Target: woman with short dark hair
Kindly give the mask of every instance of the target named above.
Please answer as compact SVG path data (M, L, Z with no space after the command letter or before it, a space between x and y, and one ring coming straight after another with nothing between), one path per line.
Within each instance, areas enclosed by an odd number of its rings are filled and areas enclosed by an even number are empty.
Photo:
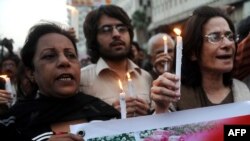
M69 133L69 125L79 123L88 122L94 120L106 120L119 117L120 113L116 109L97 98L78 92L80 81L80 63L78 59L77 49L74 38L65 30L56 24L50 23L42 23L32 27L21 51L21 55L24 66L25 66L27 75L31 81L37 85L37 92L35 98L23 100L19 100L10 110L9 114L16 119L15 122L16 127L19 133L27 138L34 140L56 140L60 141L65 139L75 141L83 140L83 137Z

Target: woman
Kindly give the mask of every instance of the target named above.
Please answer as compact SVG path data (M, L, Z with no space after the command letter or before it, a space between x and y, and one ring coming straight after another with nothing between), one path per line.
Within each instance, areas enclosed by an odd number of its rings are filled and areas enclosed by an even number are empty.
M181 110L215 105L235 102L239 101L250 100L250 95L249 90L246 85L236 79L232 79L232 71L236 47L237 47L235 39L235 30L232 22L223 12L218 9L206 6L196 9L187 22L183 37L183 50L181 88L176 85L176 82L180 80L176 75L168 73L162 74L158 79L154 81L151 91L151 96L156 105L156 113L167 112L172 102L174 103L176 110ZM181 93L178 93L177 89L181 89Z
M10 109L10 113L16 118L16 126L18 131L27 138L34 140L62 140L67 139L76 141L83 140L83 138L69 133L69 125L79 123L88 122L92 120L106 120L117 117L120 115L118 111L104 102L98 99L79 92L78 91L80 79L80 63L78 60L77 50L74 38L69 33L53 23L42 23L32 27L21 52L21 55L23 63L26 68L26 73L30 80L38 86L37 94L35 99L20 101Z

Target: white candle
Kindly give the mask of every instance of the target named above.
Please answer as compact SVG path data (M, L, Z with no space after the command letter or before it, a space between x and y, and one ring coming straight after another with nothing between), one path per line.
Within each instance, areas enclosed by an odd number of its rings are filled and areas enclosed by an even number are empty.
M176 40L176 74L180 79L177 83L178 87L179 85L178 93L180 94L181 78L181 72L182 56L182 52L183 46L182 37L180 36L181 32L181 30L177 28L175 28L174 31L177 35Z
M164 46L164 53L167 54L168 54L168 50L167 41L167 36L165 35L163 36ZM168 69L167 61L164 66L164 71L167 71Z
M132 79L131 78L129 72L127 73L128 83L128 91L130 96L132 97L136 97L136 96L134 92L134 87L132 83Z
M11 96L13 99L12 103L9 104L13 105L15 103L16 99L15 93L13 93L13 91L10 79L7 75L1 75L0 77L4 78L5 80L5 90L11 94Z
M126 98L125 100L126 95L123 90L122 84L120 80L117 82L119 82L120 90L121 88L121 93L119 95L120 106L121 110L120 111L122 120L123 119L125 119L127 114L126 107Z

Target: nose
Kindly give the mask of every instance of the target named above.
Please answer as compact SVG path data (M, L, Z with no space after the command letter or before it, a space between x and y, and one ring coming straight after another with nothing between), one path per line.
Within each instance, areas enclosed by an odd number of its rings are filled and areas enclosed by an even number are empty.
M68 58L63 54L59 56L58 61L58 66L61 67L68 67L70 64Z
M114 37L120 37L120 33L115 26L114 28L113 26L112 35Z

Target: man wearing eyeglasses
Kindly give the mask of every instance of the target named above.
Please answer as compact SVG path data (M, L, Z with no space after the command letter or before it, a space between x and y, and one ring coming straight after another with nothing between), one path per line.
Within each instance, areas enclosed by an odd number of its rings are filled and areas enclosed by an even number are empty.
M125 11L120 7L112 5L105 6L102 6L88 13L83 26L84 32L86 38L87 50L93 64L83 68L81 71L81 81L80 90L87 94L97 97L114 106L118 110L120 110L119 94L123 91L126 93L126 109L128 117L144 115L148 114L150 107L150 97L149 97L152 79L149 73L141 69L129 59L131 53L131 44L133 40L133 28L131 24L131 21ZM119 87L118 80L122 81L122 88Z

